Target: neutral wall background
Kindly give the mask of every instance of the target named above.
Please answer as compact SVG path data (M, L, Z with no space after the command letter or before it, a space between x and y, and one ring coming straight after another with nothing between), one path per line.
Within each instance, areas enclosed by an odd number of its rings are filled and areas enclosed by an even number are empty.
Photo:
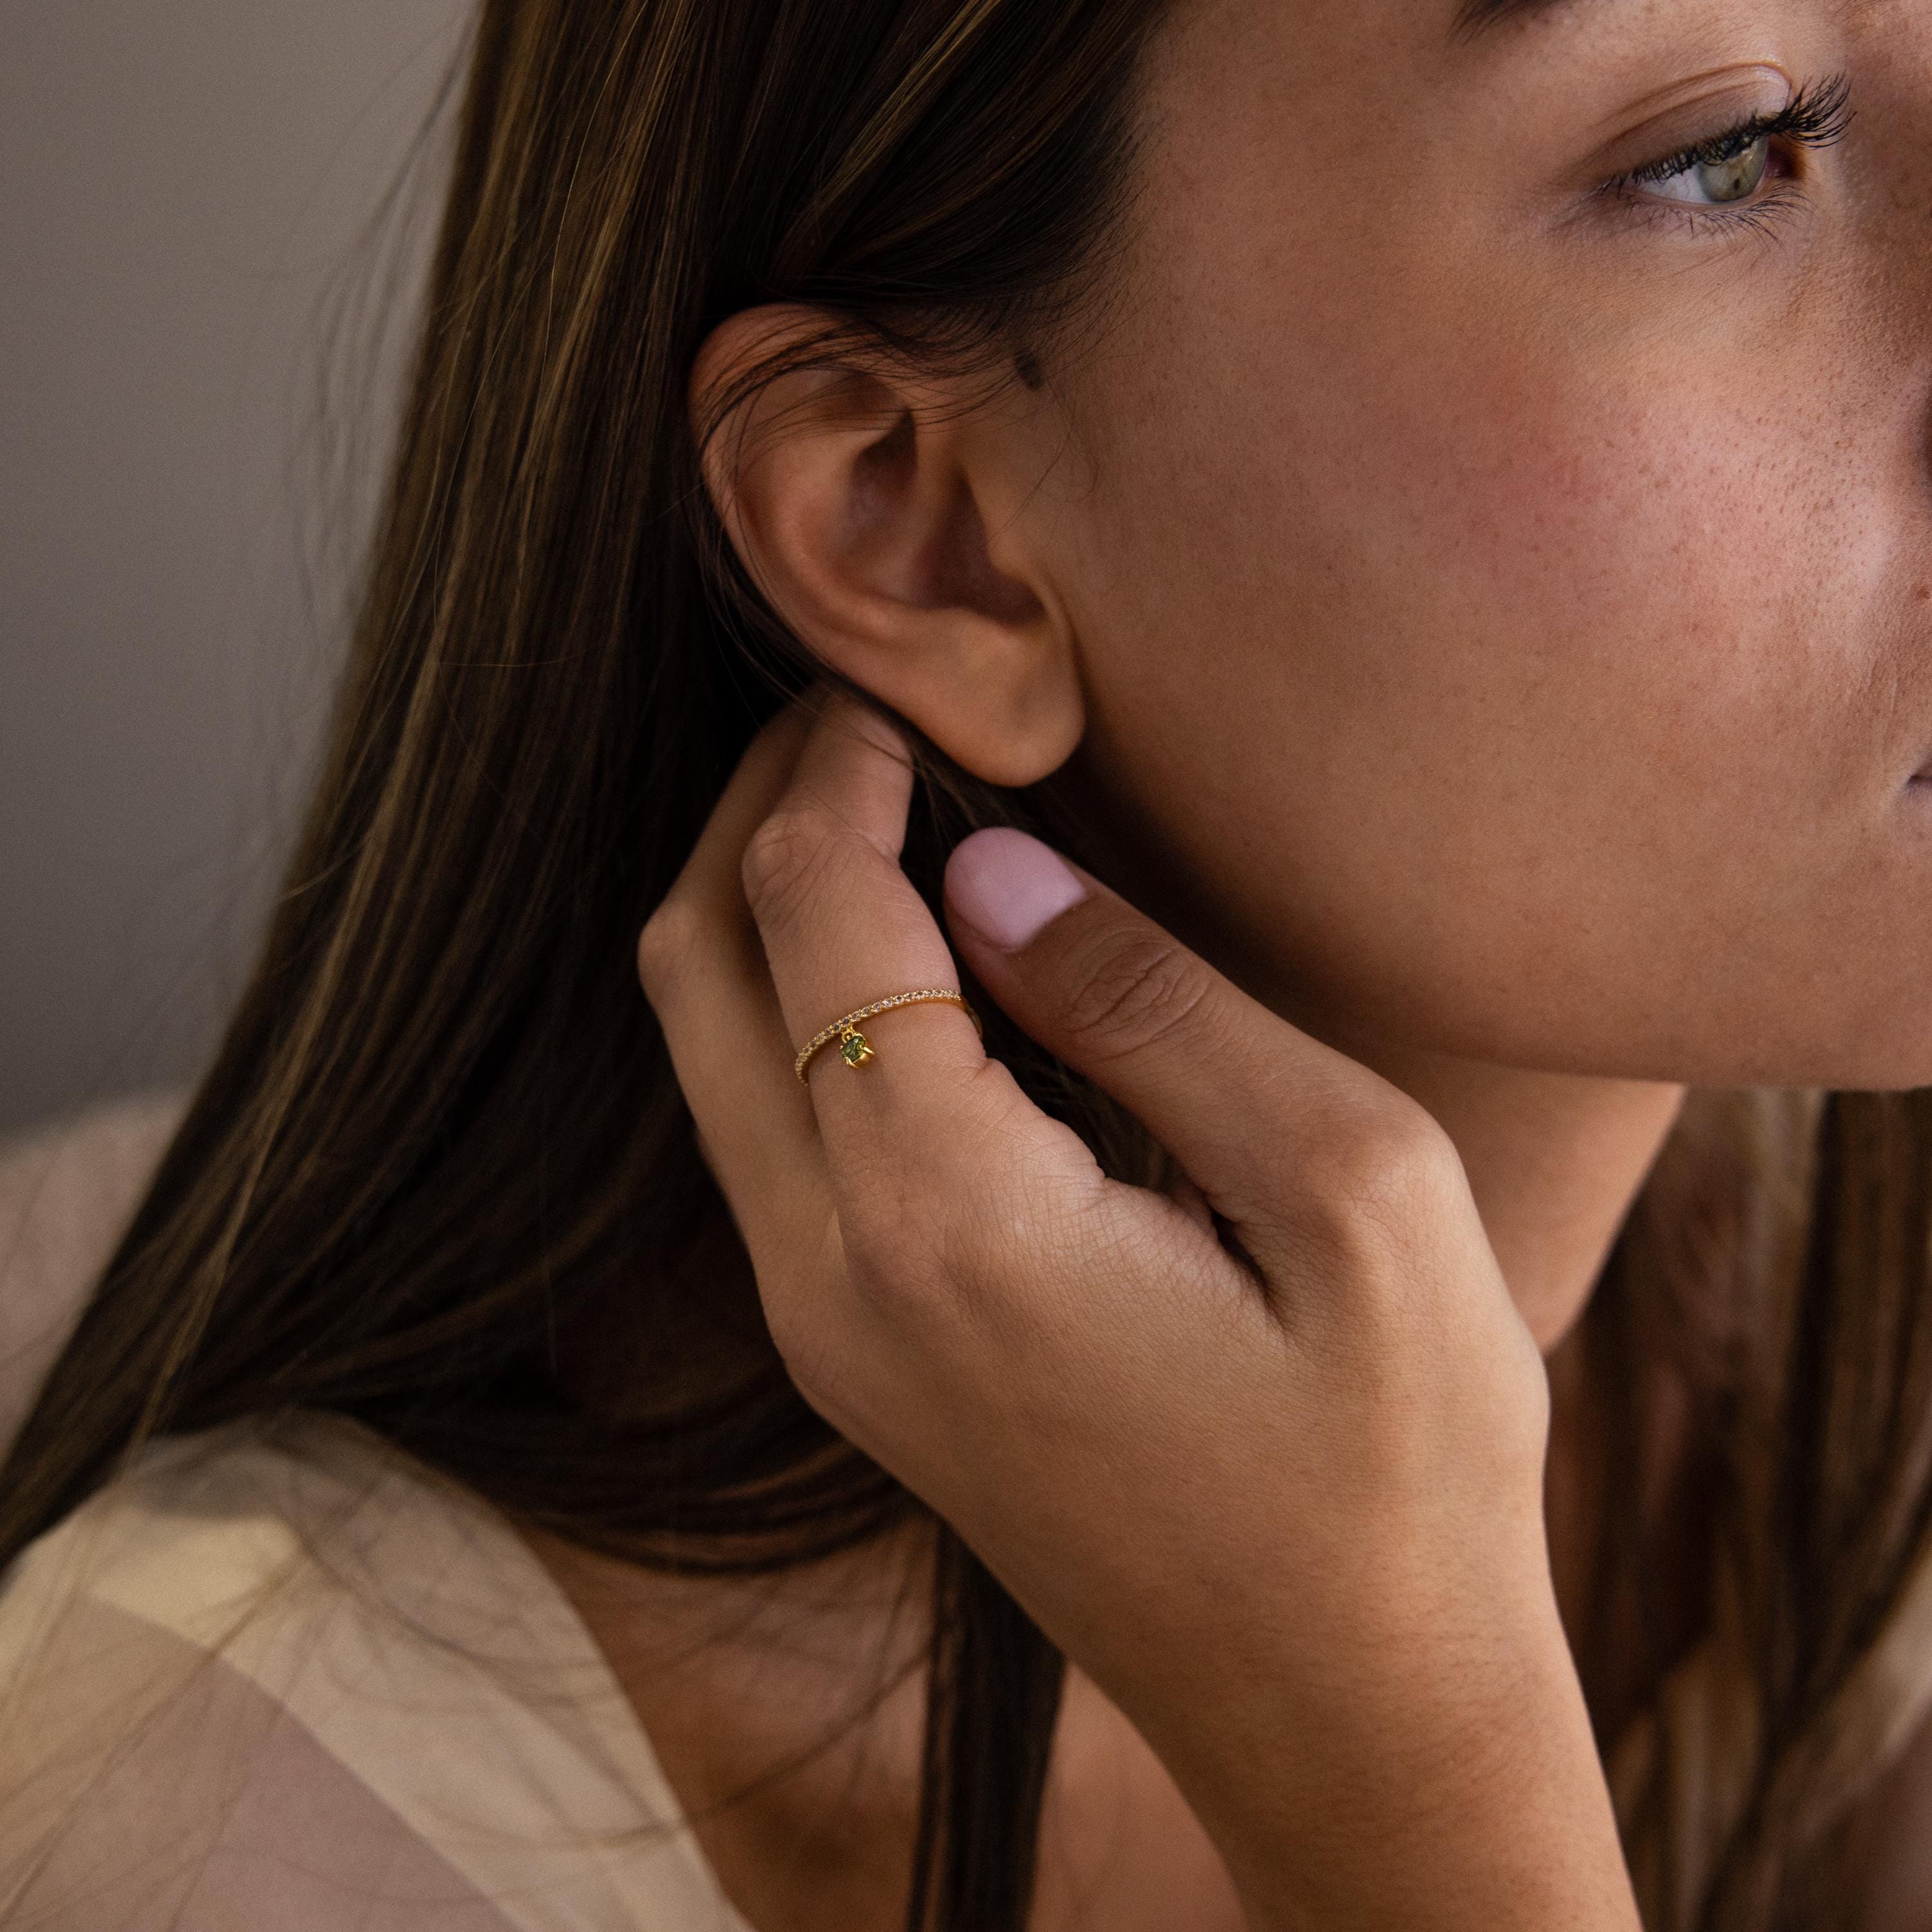
M295 817L342 645L342 602L382 453L416 272L435 214L441 142L431 139L395 214L369 232L460 48L467 6L454 0L0 0L0 1134L106 1096L179 1084L202 1065L256 938Z

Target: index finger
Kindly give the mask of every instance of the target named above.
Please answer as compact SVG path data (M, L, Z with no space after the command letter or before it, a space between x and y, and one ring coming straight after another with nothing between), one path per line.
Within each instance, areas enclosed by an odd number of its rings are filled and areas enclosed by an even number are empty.
M960 990L959 974L943 932L899 866L914 775L909 746L891 723L841 691L829 693L801 750L790 787L746 847L742 877L795 1050L854 1010L910 991ZM976 1026L958 1006L932 1001L898 1006L860 1022L872 1056L853 1066L829 1043L813 1056L807 1075L821 1130L831 1139L867 1138L902 1128L986 1064Z

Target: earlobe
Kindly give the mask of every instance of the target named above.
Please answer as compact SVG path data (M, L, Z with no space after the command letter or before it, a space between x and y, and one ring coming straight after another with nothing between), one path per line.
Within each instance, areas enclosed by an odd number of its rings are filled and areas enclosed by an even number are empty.
M709 337L693 368L690 401L709 494L748 576L806 650L897 710L964 768L998 785L1020 786L1041 779L1070 756L1084 729L1084 709L1076 643L1052 579L1050 548L1028 508L1040 497L1040 403L1015 385L1024 401L967 398L964 387L843 352L839 359L784 368L720 414L720 402L770 362L824 335L831 317L796 305L775 305L730 318Z

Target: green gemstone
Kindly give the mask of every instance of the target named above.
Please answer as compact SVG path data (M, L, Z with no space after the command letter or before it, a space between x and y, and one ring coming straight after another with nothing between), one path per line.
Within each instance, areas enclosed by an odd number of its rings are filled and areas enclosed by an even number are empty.
M848 1065L856 1069L874 1056L874 1051L862 1034L854 1030L842 1037L838 1048L841 1056Z

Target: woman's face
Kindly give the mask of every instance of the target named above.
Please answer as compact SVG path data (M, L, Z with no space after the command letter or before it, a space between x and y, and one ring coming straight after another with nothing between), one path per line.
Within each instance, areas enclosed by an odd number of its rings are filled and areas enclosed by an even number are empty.
M1901 1086L1932 1082L1932 11L1917 0L1555 0L1458 36L1453 0L1180 0L1146 62L1142 197L1112 330L1067 379L1082 454L1035 502L1082 652L1090 713L1082 764L1186 892L1190 919L1262 993L1326 1029L1522 1066L1705 1083ZM1828 87L1846 76L1853 120L1835 146L1776 135L1735 154L1606 186Z

